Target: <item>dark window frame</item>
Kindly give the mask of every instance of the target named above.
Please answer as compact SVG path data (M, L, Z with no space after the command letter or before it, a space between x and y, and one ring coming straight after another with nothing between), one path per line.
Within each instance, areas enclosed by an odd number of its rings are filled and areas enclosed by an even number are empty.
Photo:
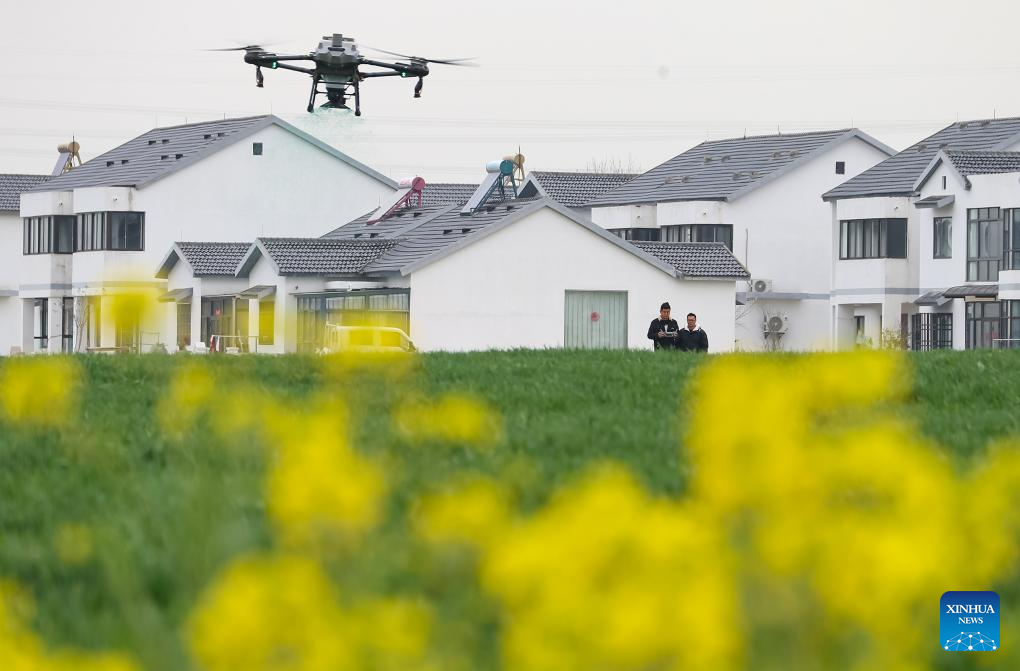
M1007 214L1004 216L1003 239L1003 264L1001 270L1020 270L1020 208L1016 208L1006 210Z
M908 254L908 224L906 218L882 218L878 219L853 219L840 221L839 260L894 259L906 259Z
M845 175L846 173L845 161L835 161L835 174L840 175Z
M258 301L258 345L263 346L273 346L275 337L275 314L276 302L272 299Z
M45 215L23 218L23 255L60 254L69 254L73 252L74 226L75 217L71 215Z
M252 152L254 156L263 156L263 142L253 142L252 147Z
M966 349L984 349L994 347L993 343L999 338L1003 324L1002 306L999 301L968 301L965 306ZM991 307L994 307L994 314L988 314Z
M633 241L660 241L660 229L656 228L624 228L620 229L609 229L610 232L624 240Z
M952 333L953 329L953 313L937 313L918 313L911 315L911 323L909 344L911 350L920 351L927 351L939 349L952 349L953 343Z
M661 241L672 242L722 242L732 253L733 247L733 224L683 224L662 227Z
M1003 258L1004 227L1003 222L1003 210L997 206L986 208L971 208L967 210L967 256L966 273L967 281L997 281Z
M73 248L75 252L96 251L145 251L145 213L138 211L98 211L92 212L78 213L74 228L74 239Z
M952 217L934 217L932 230L933 232L933 259L952 259Z

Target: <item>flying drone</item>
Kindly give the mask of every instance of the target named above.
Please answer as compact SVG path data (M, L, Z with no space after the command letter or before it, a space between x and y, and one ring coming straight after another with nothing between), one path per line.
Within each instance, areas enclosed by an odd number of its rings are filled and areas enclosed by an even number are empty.
M256 86L262 88L265 81L261 68L290 70L310 75L312 82L307 111L312 113L317 95L326 95L328 101L321 107L347 109L347 100L353 96L356 116L360 116L360 83L369 78L394 76L418 78L414 90L414 98L420 98L424 79L429 73L429 64L461 66L471 65L471 58L455 59L432 59L414 56L409 56L371 47L366 48L406 60L406 62L388 62L370 59L362 56L354 39L336 33L331 36L324 36L313 53L299 55L277 54L255 45L226 49L217 49L213 51L245 51L244 61L255 66ZM292 63L309 60L315 67L304 67ZM371 66L379 69L364 71L362 66Z

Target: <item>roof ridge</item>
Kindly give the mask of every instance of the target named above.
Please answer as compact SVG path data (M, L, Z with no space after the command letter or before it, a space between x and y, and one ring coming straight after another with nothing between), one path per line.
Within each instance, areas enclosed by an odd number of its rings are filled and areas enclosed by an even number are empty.
M715 140L706 140L691 148L725 142L749 140L770 139L812 136L818 135L847 133L860 130L856 128L851 127L847 128L791 133L783 133L752 135L746 135L741 137L723 138Z
M992 150L970 149L942 149L948 155L973 154L996 155L1020 155L1020 150Z
M0 177L36 177L49 178L53 176L40 173L0 173Z
M261 115L254 115L242 117L234 117L221 119L188 123L170 126L160 126L152 128L141 135L134 138L140 137L152 132L166 130L172 130L198 126L202 125L219 124L230 122L247 121L258 119L263 119L276 116L272 114L265 114Z

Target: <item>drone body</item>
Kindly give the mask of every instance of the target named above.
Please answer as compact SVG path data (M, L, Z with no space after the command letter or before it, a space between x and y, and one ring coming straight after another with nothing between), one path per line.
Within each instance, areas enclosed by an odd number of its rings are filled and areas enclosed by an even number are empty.
M290 70L310 75L313 80L307 110L312 113L317 95L327 95L328 102L322 106L347 109L347 99L354 97L356 116L360 116L360 85L365 79L392 76L417 78L414 94L415 99L420 97L424 77L429 74L428 63L439 63L449 65L467 65L468 59L456 59L438 60L397 54L379 49L375 50L405 59L408 62L388 62L370 59L362 56L354 39L338 34L324 37L312 53L298 55L276 54L256 45L225 50L245 50L244 61L256 67L256 86L262 88L264 81L262 68ZM312 67L295 64L308 61ZM376 69L364 70L364 66L370 66Z

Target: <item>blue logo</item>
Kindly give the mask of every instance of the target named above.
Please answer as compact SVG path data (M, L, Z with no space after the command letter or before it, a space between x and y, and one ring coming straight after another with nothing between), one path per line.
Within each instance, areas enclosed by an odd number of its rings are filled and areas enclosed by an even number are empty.
M940 601L940 643L943 650L969 652L997 650L1000 646L1000 599L996 592L989 591L950 591L943 594Z

